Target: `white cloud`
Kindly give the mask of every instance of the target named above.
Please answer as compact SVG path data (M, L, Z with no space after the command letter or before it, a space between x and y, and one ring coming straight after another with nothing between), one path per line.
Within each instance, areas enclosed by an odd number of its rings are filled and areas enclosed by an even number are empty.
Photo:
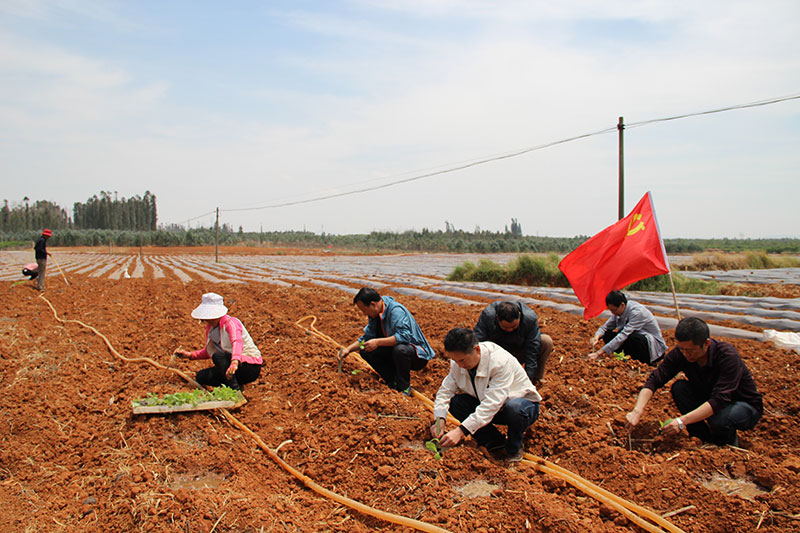
M58 197L64 206L110 188L138 195L148 188L158 196L162 222L178 222L211 210L265 205L385 182L389 179L613 126L620 114L630 122L797 92L800 85L799 45L794 35L800 7L785 2L745 3L604 2L474 2L353 2L354 15L296 11L280 14L281 29L308 46L258 49L258 41L248 41L248 54L273 59L258 68L278 70L275 76L248 77L247 64L238 73L242 81L207 79L235 86L236 94L223 101L207 92L203 80L188 88L182 63L162 62L161 57L131 58L89 54L35 35L4 32L0 43L0 120L4 125L1 173L21 179L54 176L38 182L51 190L69 184ZM361 195L260 212L224 212L225 221L244 228L309 229L343 233L375 229L442 228L445 219L461 228L501 229L515 216L529 234L566 235L593 233L616 219L616 132L458 172ZM779 130L776 124L798 110L796 103L633 129L626 132L628 208L647 190L653 190L665 235L722 236L729 229L747 235L770 235L773 227L798 227L796 211L787 200L800 192L789 177L800 161L792 147L798 139L797 126ZM656 40L644 34L585 33L597 21L659 29ZM750 220L730 213L751 198L760 200ZM773 197L751 186L756 172L765 186L786 192ZM42 4L6 3L7 10L39 12ZM212 73L221 65L213 58L190 58ZM407 25L419 20L447 31L420 31ZM112 4L101 4L99 18L118 19ZM10 199L24 193L16 183L6 189ZM140 68L151 63L166 77ZM161 19L159 32L168 32L170 21ZM204 39L226 39L225 35L203 35ZM768 142L753 149L760 136Z

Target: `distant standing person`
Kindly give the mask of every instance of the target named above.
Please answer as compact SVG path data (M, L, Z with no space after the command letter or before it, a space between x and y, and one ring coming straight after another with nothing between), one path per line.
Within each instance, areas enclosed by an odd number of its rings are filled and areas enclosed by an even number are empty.
M601 348L587 356L591 359L595 359L604 354L609 355L620 350L632 358L644 363L655 366L665 353L667 347L658 324L653 314L645 307L637 302L630 300L620 291L611 291L606 298L606 305L612 316L597 331L590 341L593 349L601 338L605 342Z
M41 235L35 243L34 247L38 273L37 280L37 290L41 291L45 291L45 277L47 262L47 257L51 255L46 249L47 240L51 237L52 233L50 229L44 229Z
M192 360L211 359L214 366L198 371L196 375L196 381L202 385L216 387L224 384L232 389L242 390L243 385L254 381L259 377L263 361L261 353L248 332L240 320L227 314L228 309L224 306L222 296L214 293L207 293L202 296L201 304L191 312L191 316L202 321L205 325L206 339L205 347L197 351L176 350L175 354Z
M362 287L355 296L353 303L368 319L363 335L342 350L342 357L356 350L360 350L360 354L390 387L407 395L411 395L410 370L417 371L423 369L435 354L411 313L402 305L389 296L381 297L375 289L368 287Z
M501 301L492 303L483 310L474 328L474 332L479 342L490 341L500 346L513 355L523 366L532 383L538 387L542 384L546 362L553 348L553 339L548 335L540 333L537 314L522 302Z
M750 372L735 347L728 343L711 339L708 325L701 319L692 317L681 320L675 329L676 347L667 353L660 365L651 373L640 392L634 409L626 415L627 426L632 427L638 424L646 406L655 392L682 371L687 379L680 379L674 382L671 388L672 399L681 414L661 429L666 434L677 434L686 429L689 434L706 442L721 445L739 445L737 430L748 430L754 427L763 414L763 401Z
M434 422L430 429L432 435L439 439L442 446L451 447L458 444L470 434L478 444L491 452L505 451L508 462L522 461L524 432L537 420L542 399L519 362L508 352L494 343L488 341L479 343L473 331L467 328L453 328L444 338L445 353L450 359L450 371L443 381L436 395L434 407ZM451 431L446 431L446 419L448 411L462 423ZM496 425L508 426L506 437L497 429Z

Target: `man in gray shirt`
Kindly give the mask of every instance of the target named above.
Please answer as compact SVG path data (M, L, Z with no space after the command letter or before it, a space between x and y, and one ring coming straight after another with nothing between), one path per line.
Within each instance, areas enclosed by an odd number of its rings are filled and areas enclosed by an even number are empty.
M666 345L655 317L647 308L635 301L628 301L625 295L620 291L611 291L606 298L606 305L612 316L604 325L599 328L591 340L591 345L593 349L601 338L605 344L599 349L589 355L589 359L595 359L604 354L608 355L620 351L634 359L655 366L662 357L666 351Z

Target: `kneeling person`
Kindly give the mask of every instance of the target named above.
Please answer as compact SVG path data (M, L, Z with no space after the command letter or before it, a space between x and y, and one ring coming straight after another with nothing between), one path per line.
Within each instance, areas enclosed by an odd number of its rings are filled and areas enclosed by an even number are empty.
M634 359L655 367L666 351L666 344L654 315L645 307L637 302L630 300L620 291L612 291L606 297L606 305L612 316L597 331L590 341L593 348L601 338L605 344L587 357L595 359L602 355L610 355L619 349Z
M691 435L713 444L738 446L737 430L748 430L755 426L763 412L763 402L752 375L737 351L731 344L710 338L709 328L705 322L698 318L690 317L680 321L675 330L677 347L666 354L662 363L651 373L639 394L635 407L626 417L628 427L637 425L654 392L682 371L687 379L676 380L670 389L674 402L681 415L663 427L664 434L679 434L684 428Z
M508 460L512 462L521 460L523 455L523 438L525 430L533 424L539 415L539 403L542 399L519 362L508 352L492 342L478 342L473 330L465 328L455 328L446 335L444 345L446 354L451 360L449 373L443 381L437 393L434 408L434 425L430 427L433 436L441 439L442 446L450 447L458 444L468 435L472 435L478 444L494 452L504 448ZM461 422L460 426L446 433L444 429L448 411ZM508 426L507 438L497 429L496 424Z
M175 354L192 360L201 359L211 359L214 366L198 371L196 375L196 381L202 385L215 387L223 384L234 389L241 390L244 384L254 381L259 377L263 360L260 352L241 321L227 314L228 309L223 304L223 297L214 293L207 293L202 296L201 304L191 312L191 316L202 321L205 325L206 337L206 347L196 351L176 350Z
M501 301L492 303L483 310L475 326L474 331L479 342L488 341L494 342L513 355L523 365L528 376L533 384L538 387L542 385L546 362L553 349L553 341L550 336L540 332L537 314L522 302Z
M423 369L435 354L411 313L402 305L389 296L381 297L377 291L369 287L362 287L355 296L353 303L369 319L361 337L343 349L341 357L360 348L360 355L381 377L390 387L407 395L411 395L410 370L417 371Z

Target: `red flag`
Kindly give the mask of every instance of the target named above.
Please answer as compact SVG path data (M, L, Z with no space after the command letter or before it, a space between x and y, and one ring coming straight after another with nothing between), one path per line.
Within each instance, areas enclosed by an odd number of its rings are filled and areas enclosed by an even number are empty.
M596 316L606 309L605 298L610 291L620 289L639 280L652 276L669 273L669 267L652 203L650 192L648 191L628 216L598 233L565 257L559 264L559 268L568 279L577 297L584 306L584 317L588 319Z

